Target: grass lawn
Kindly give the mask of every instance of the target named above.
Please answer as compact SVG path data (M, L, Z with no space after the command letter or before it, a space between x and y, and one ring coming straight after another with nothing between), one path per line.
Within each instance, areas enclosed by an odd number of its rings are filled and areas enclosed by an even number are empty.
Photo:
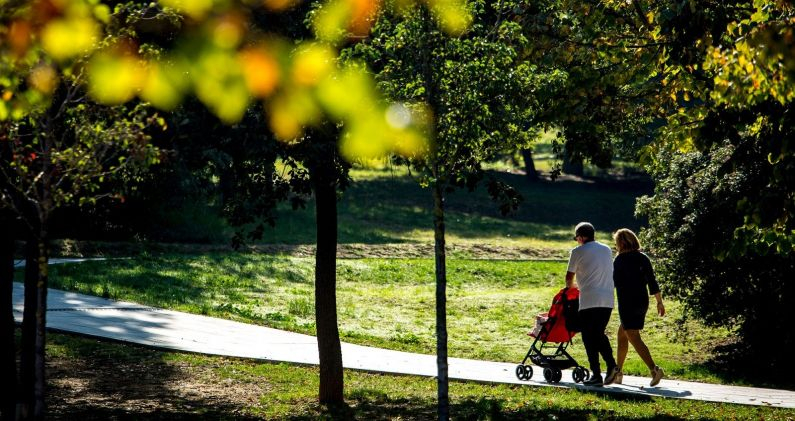
M447 239L451 247L478 245L507 248L531 248L565 250L572 246L570 239L573 226L584 220L594 223L601 239L609 239L609 233L621 227L639 229L643 222L633 216L636 196L651 193L651 184L647 182L618 182L603 178L579 180L561 179L554 182L546 180L530 183L521 175L503 171L490 171L492 175L516 188L525 198L518 211L508 216L503 216L482 187L472 193L462 189L449 195L446 205ZM420 187L417 181L403 167L378 169L355 168L350 172L353 182L339 200L339 243L388 244L433 243L432 202L431 191ZM313 244L315 240L314 203L311 198L305 209L292 210L288 203L278 207L276 227L266 229L261 244ZM228 242L232 232L211 209L198 207L194 209L179 209L168 222L168 230L185 234L186 238L203 238L218 242ZM474 257L471 253L459 252L457 257Z
M255 362L244 360L157 351L141 347L102 342L68 335L50 334L48 346L48 410L50 419L151 419L174 420L200 419L363 420L427 420L436 418L436 384L434 379L409 376L394 376L371 374L347 370L345 375L346 407L330 411L316 403L318 375L317 368ZM621 397L556 388L450 382L451 414L457 420L745 420L795 420L795 410L658 398L648 399Z
M49 275L53 287L194 313L226 318L314 335L313 284L313 258L279 257L254 254L215 253L198 256L170 255L53 266ZM449 260L448 315L450 356L518 363L525 356L530 338L525 334L531 329L535 314L547 310L552 297L562 287L565 261L458 260ZM343 259L338 262L338 313L342 339L347 342L431 354L435 352L433 259ZM644 334L654 356L670 377L701 381L743 383L742 379L729 377L706 366L714 346L731 340L727 330L706 328L692 321L682 325L679 320L682 310L677 302L668 301L669 314L662 318L649 314ZM628 374L647 375L645 367L633 351L624 368ZM586 365L583 346L577 341L571 351L581 364ZM609 330L615 331L618 318L613 316Z

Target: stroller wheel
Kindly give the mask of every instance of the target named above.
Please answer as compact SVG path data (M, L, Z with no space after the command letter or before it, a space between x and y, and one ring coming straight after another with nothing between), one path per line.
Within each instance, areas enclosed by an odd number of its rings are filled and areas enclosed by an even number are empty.
M577 367L572 370L572 380L576 383L580 383L583 379L584 373L582 373L579 367Z
M516 366L516 375L519 380L527 381L528 380L532 377L533 371L532 367L528 365L524 365L520 364Z
M585 369L582 367L578 367L573 368L572 374L572 378L575 383L580 383L584 381L585 379Z
M543 373L544 379L548 382L553 382L553 376L554 374L551 368L547 367L545 369L544 367Z
M557 383L561 380L562 376L562 372L561 370L557 368L553 368L553 380L552 378L553 383Z

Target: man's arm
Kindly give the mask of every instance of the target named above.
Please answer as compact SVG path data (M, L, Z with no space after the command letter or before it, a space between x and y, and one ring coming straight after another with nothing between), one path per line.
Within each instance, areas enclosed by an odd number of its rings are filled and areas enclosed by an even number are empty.
M569 288L573 287L575 284L575 273L573 272L567 271L566 276L566 287Z

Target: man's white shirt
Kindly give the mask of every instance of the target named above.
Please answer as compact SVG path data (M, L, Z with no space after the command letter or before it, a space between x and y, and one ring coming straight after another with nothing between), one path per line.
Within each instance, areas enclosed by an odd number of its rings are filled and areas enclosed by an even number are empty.
M614 308L613 264L612 251L609 246L597 241L590 241L571 250L568 266L568 271L576 274L576 281L580 289L579 310L599 307Z

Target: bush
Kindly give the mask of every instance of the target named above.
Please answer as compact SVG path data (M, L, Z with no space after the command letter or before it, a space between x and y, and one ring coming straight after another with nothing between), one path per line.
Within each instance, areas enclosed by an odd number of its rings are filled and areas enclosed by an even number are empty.
M766 144L746 138L713 146L706 151L685 154L663 153L658 162L664 163L652 173L656 182L654 196L639 199L637 212L649 218L649 228L641 233L646 246L656 258L656 266L666 294L683 301L689 314L711 325L735 328L741 345L740 361L755 373L767 377L794 371L787 359L795 345L795 329L791 324L795 319L795 284L790 279L795 270L795 260L790 253L777 251L776 247L749 247L735 234L743 231L746 218L739 210L745 203L763 200L773 170L767 159Z

